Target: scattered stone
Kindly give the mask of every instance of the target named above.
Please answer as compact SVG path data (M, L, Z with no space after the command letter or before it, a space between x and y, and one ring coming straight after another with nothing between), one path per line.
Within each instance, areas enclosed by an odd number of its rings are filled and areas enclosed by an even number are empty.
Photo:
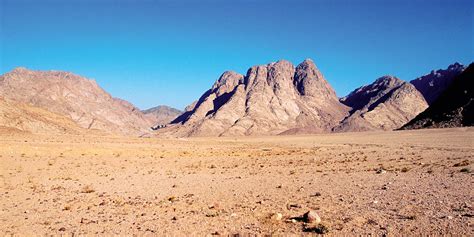
M271 219L278 221L282 220L283 216L281 213L274 213L271 217Z
M303 220L307 223L316 223L316 224L321 222L321 218L320 217L315 211L312 210L307 212L303 215Z
M387 172L383 169L381 168L380 168L375 172L378 174L383 174Z
M62 227L58 230L61 231L66 231L66 228L64 227Z
M301 208L303 207L299 204L288 204L287 207L288 211L289 210L293 208Z

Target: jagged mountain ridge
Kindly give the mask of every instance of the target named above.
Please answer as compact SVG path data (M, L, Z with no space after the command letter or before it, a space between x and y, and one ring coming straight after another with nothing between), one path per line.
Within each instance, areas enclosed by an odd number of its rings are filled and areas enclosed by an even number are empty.
M456 77L466 69L462 64L456 62L456 63L449 65L447 69L432 70L430 73L410 81L424 97L428 104L431 105L438 97L442 93L448 88L454 79Z
M439 128L451 127L474 126L474 65L472 62L463 72L456 77L451 84L428 108L402 127L401 129Z

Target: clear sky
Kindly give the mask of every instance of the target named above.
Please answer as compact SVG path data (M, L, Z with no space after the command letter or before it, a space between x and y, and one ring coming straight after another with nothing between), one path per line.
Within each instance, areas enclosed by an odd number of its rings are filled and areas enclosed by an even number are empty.
M343 96L357 87L371 82L382 75L391 74L408 81L438 68L444 68L457 61L467 65L474 60L473 26L474 22L473 0L315 0L311 1L287 0L281 1L235 0L231 1L219 0L174 1L130 0L0 0L0 75L18 66L22 66L37 70L66 70L94 79L106 90L114 96L126 99L142 109L161 104L167 104L181 109L199 97L226 70L233 70L245 74L249 66L285 59L297 64L307 58L312 58L339 95Z

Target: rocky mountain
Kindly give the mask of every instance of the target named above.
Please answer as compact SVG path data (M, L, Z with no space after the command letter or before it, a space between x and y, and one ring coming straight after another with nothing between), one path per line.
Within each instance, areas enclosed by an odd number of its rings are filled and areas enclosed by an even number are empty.
M188 106L187 111L172 122L174 125L160 131L160 133L178 136L220 136L243 135L264 135L302 133L328 132L335 126L348 114L349 108L339 102L334 91L325 79L312 60L307 59L295 68L290 62L283 60L269 64L251 67L245 76L231 71L223 73L210 89L204 93L194 105Z
M418 114L428 107L424 98L412 84L403 81L395 77L389 76L385 76L378 79L371 84L358 88L345 97L340 100L343 104L351 107L350 115L345 118L342 122L332 130L336 132L358 131L379 130L392 130L398 128L415 117Z
M60 134L82 134L86 132L86 130L80 127L72 120L61 115L53 113L37 107L30 106L26 104L10 101L0 97L0 133L5 131L9 134L17 132L37 133Z
M165 125L169 123L183 113L183 112L177 109L168 106L162 105L145 110L141 111L145 114L145 116L151 123L153 127L161 125Z
M452 82L454 78L460 74L465 68L464 66L458 63L453 64L448 66L448 68L444 70L442 69L434 71L434 70L430 73L426 75L420 77L411 81L410 81L421 93L424 97L428 104L431 105L438 97L443 91L447 89Z
M97 85L95 81L68 72L56 71L35 71L24 68L17 68L10 72L0 76L0 95L9 100L27 104L45 109L51 112L63 115L71 119L81 127L88 129L96 129L104 131L108 133L116 133L126 135L141 135L150 131L150 124L140 110L124 100L114 98Z
M471 64L460 74L456 77L448 88L425 110L408 123L401 128L403 129L435 128L451 127L474 126L474 64Z

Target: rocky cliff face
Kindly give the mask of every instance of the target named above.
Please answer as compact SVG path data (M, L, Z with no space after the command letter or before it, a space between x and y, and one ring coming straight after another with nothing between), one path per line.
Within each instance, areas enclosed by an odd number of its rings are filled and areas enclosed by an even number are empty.
M162 105L145 110L141 111L145 114L146 117L151 123L153 127L161 125L165 125L169 123L183 113L183 112L177 109L168 106Z
M424 97L428 104L431 105L438 97L442 93L447 89L452 82L454 78L460 74L465 68L464 66L458 63L454 63L444 70L440 69L441 70L432 71L428 74L418 78L410 81L421 93Z
M342 103L352 108L349 116L344 119L340 124L336 126L333 130L337 132L357 131L378 130L392 130L401 126L421 112L428 106L424 98L417 90L414 86L397 78L390 76L385 76L378 79L372 84L358 88L345 97L341 99Z
M105 131L109 133L117 133L127 135L141 135L150 131L150 124L145 118L141 111L128 102L113 97L98 86L95 81L87 79L71 73L58 71L34 71L23 68L18 68L10 72L0 76L0 95L7 99L39 107L70 118L81 127L88 129L97 129Z
M474 64L472 64L455 78L449 87L425 110L408 123L401 128L403 129L435 128L451 127L474 126Z
M245 76L232 72L225 72L208 91L207 90L194 105L188 107L187 111L172 122L175 126L160 132L180 136L220 136L243 135L262 135L298 133L328 132L344 118L348 113L349 108L340 103L334 91L312 61L307 59L295 68L290 62L282 60L277 62L250 68Z

